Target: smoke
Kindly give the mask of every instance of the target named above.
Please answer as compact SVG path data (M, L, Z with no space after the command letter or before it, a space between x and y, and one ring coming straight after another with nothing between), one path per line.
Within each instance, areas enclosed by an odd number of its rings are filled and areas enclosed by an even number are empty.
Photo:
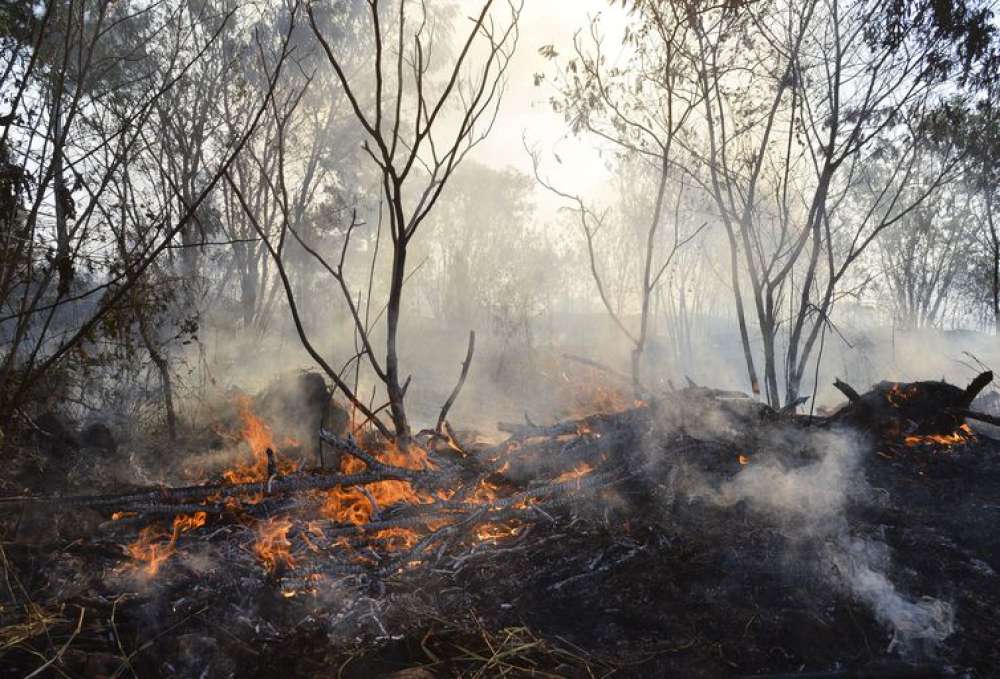
M815 561L810 564L831 585L870 607L879 622L893 632L889 649L906 656L927 654L955 631L954 612L950 604L930 597L913 598L898 590L891 580L892 562L889 547L875 536L852 534L847 519L847 508L853 503L872 502L874 495L859 465L867 448L858 436L842 431L805 433L774 442L770 451L765 446L737 476L715 488L703 488L699 494L714 503L727 507L742 502L779 525L792 544ZM774 444L784 447L793 444L818 458L801 466L789 466L774 454Z
M886 575L891 565L887 546L874 540L841 535L829 548L827 555L839 580L848 587L854 596L871 607L880 623L893 630L893 638L889 646L890 651L897 650L905 656L932 652L934 647L954 632L954 612L951 604L929 597L912 600L899 592Z

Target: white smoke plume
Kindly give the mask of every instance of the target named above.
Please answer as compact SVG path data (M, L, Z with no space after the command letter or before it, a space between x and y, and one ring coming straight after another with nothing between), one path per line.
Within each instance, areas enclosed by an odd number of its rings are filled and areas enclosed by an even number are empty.
M871 608L877 620L894 633L889 649L905 656L929 653L955 630L953 610L951 604L929 597L912 598L897 589L890 579L892 565L889 547L876 537L852 534L846 513L849 502L871 502L874 495L859 464L867 446L856 437L846 432L810 432L795 442L818 456L816 461L792 468L761 451L735 478L714 489L703 489L704 498L727 507L744 500L754 510L774 520L794 543L804 545L818 559L814 565L834 586L842 589Z

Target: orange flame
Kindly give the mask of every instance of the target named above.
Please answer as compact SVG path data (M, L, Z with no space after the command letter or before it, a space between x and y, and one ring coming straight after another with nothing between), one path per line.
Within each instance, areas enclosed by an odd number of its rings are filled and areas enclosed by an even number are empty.
M476 527L476 535L479 540L484 541L494 541L515 536L520 532L520 526L500 523L485 523Z
M358 525L369 522L374 511L371 501L359 488L334 488L325 492L325 501L320 511L324 517L343 523ZM367 489L380 509L399 503L417 504L430 502L434 500L433 496L417 493L408 481L386 480L367 485ZM402 452L395 445L391 444L379 451L367 451L380 462L407 469L417 470L426 469L431 466L426 450L416 445L411 446L407 453ZM365 471L365 463L354 457L345 454L341 460L341 471L346 474L354 474Z
M172 532L156 526L148 526L142 529L136 541L127 546L127 550L132 558L137 561L145 562L144 571L148 577L154 577L158 572L160 568L176 551L176 543L180 533L205 525L207 517L206 512L197 512L189 516L185 515L179 515L174 518Z
M175 540L172 535L163 529L156 526L147 526L140 531L138 539L126 547L133 560L145 562L144 571L148 577L154 577L158 572L161 566L175 551Z
M485 479L482 479L477 486L472 496L467 500L467 504L485 504L495 501L498 497L497 492L500 486Z
M264 564L268 571L274 572L279 564L283 563L290 567L295 567L295 560L291 553L291 543L287 535L294 523L287 517L277 517L260 522L257 526L257 536L253 551Z
M234 484L258 482L266 480L268 472L268 461L267 450L277 451L280 447L275 443L272 429L252 412L251 399L246 395L238 397L239 414L243 425L238 434L249 447L253 457L252 462L239 464L223 473L224 479ZM277 471L281 475L297 471L298 465L286 458L276 458ZM289 438L284 441L284 445L296 445L297 441Z
M623 390L602 384L582 384L576 383L574 387L571 415L580 417L594 413L613 413L625 411L632 407L639 407L640 403L628 397Z
M581 462L574 467L574 469L564 472L554 479L554 483L560 483L578 479L588 474L594 470L591 464Z
M374 536L377 539L385 541L389 549L407 549L412 547L418 542L418 535L414 530L405 528L388 528L377 532Z
M904 440L904 444L911 447L925 445L934 445L948 447L964 444L976 437L970 426L964 423L951 434L933 434L917 436L907 436Z

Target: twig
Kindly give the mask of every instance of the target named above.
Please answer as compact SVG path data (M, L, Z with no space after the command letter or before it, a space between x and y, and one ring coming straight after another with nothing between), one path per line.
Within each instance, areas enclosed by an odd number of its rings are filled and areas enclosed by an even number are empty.
M70 636L55 655L38 668L26 676L25 679L31 679L39 675L54 663L60 660L70 645L81 632L86 608L80 607L80 615L76 627Z
M589 358L563 352L562 357L568 360L576 362L609 374L626 382L631 383L632 377L620 372L609 366Z
M993 380L993 373L990 371L985 371L977 376L967 387L964 391L962 399L962 405L967 406L971 404L979 393Z
M468 346L467 352L465 360L462 364L460 378L446 401L442 407L437 423L436 429L439 433L443 432L443 428L448 412L457 398L465 382L473 356L475 347L475 332L470 330Z

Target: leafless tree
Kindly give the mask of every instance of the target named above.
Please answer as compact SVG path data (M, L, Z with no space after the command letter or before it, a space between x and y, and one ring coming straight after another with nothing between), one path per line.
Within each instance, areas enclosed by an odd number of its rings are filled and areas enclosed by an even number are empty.
M159 176L149 138L158 105L190 68L200 60L219 33L192 40L187 28L184 2L141 4L74 1L45 4L45 11L6 45L3 89L14 93L1 140L11 165L24 169L28 198L16 212L17 227L2 247L16 256L0 263L3 353L0 357L0 422L8 423L32 389L66 359L96 342L106 321L128 306L129 301L190 222L245 144L268 107L268 95L262 99L244 127L210 163L198 192L176 212L163 210L164 202L149 198ZM289 51L286 41L267 78L271 92ZM107 248L108 241L121 244L121 248ZM130 200L116 204L125 191ZM224 15L220 26L233 18Z
M704 96L698 87L696 73L684 59L684 45L690 38L690 30L670 6L661 7L656 3L642 3L638 8L642 30L626 32L625 41L634 51L628 63L620 65L608 62L597 18L590 22L588 40L574 36L574 53L556 79L557 96L553 103L558 111L563 111L574 132L586 133L613 146L620 154L644 165L656 178L640 251L639 312L638 328L631 328L611 300L603 272L599 271L596 239L607 218L581 196L558 186L554 180L541 177L538 152L530 150L537 180L544 188L566 200L579 215L581 229L586 241L591 273L603 305L617 327L631 344L631 376L637 396L646 392L641 381L641 363L649 336L654 294L680 249L698 235L703 225L693 225L678 219L680 213L667 205L672 192L677 205L683 198L683 183L673 181L679 176L677 154L683 152L683 137L688 135L689 122ZM661 228L669 223L673 231L665 244L660 241ZM557 55L550 45L542 48L542 54L554 59Z
M750 299L761 338L765 396L773 406L782 405L778 376L784 373L784 404L800 402L800 388L816 342L826 327L848 271L877 237L925 200L954 168L954 157L942 164L940 173L917 191L912 190L916 171L924 161L918 123L940 97L927 44L903 41L903 45L872 41L866 29L879 16L880 4L818 1L708 8L687 4L687 22L697 34L697 47L689 57L698 70L702 93L702 114L697 123L705 128L699 146L691 149L707 172L695 174L715 203L729 239L733 290L745 358L753 391L759 392L756 364L744 307L744 276L748 279ZM890 150L897 154L892 175L871 193L873 201L849 215L845 199L853 191L866 164ZM787 327L784 353L779 345L780 326Z
M399 2L392 17L379 0L368 0L370 27L374 48L373 79L346 72L345 55L330 42L317 21L315 6L307 7L308 19L364 136L363 149L375 167L389 230L389 282L384 309L386 353L381 359L374 348L373 324L382 314L369 315L360 304L346 275L345 262L352 233L361 225L355 218L344 228L344 243L338 260L333 262L302 239L293 226L290 207L282 203L282 224L277 236L268 235L258 222L256 229L269 251L283 285L296 328L306 350L357 409L381 434L406 450L413 435L403 400L409 380L402 381L399 360L399 329L410 244L459 163L488 134L495 119L504 88L506 74L516 43L520 4L507 3L503 21L496 20L493 0L485 1L458 45L458 52L444 70L441 84L434 83L434 74L440 65L433 56L444 51L429 26L428 7L423 3ZM289 237L302 246L335 281L349 310L361 348L352 361L364 359L385 390L392 428L379 418L382 407L367 406L344 377L313 345L300 313L299 304L282 255L282 243ZM231 174L226 178L249 218L253 210ZM363 83L375 82L373 96L367 96Z
M899 228L887 230L877 242L878 266L893 305L896 326L907 329L940 326L950 306L961 305L964 301L955 294L965 283L970 255L976 250L975 233L983 223L976 216L975 195L957 178L940 187L925 201L900 221ZM931 156L919 173L931 175L932 182L937 169ZM879 172L879 168L870 168L870 172Z

